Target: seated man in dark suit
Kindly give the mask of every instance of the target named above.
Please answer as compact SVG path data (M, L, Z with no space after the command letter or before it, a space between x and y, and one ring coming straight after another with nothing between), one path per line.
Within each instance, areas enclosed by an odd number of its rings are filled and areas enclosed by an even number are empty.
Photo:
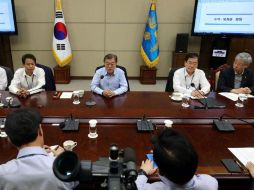
M254 94L254 77L253 72L249 69L248 68L249 66L252 62L252 58L250 54L245 52L240 52L242 53L237 54L235 58L235 60L233 64L233 67L221 71L218 82L218 91L225 92L230 92L238 94L242 93L245 94Z
M127 81L125 77L124 71L119 68L116 68L117 62L117 56L113 54L109 54L104 57L104 63L105 67L98 69L93 77L91 84L91 90L96 93L104 96L110 98L114 96L119 95L125 93L128 89L128 85Z

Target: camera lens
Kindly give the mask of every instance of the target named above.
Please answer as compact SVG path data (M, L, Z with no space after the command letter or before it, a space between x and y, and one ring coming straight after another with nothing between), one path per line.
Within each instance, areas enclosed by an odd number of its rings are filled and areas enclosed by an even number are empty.
M118 147L116 144L112 144L110 147L110 159L113 160L117 160L118 158L118 150L119 152Z

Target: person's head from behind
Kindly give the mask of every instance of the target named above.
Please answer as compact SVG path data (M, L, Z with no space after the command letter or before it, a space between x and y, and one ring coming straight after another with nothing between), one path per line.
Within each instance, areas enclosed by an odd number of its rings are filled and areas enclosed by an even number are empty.
M242 74L244 70L245 69L249 67L249 66L252 62L252 58L250 54L246 52L240 52L242 53L238 53L235 58L233 65L233 67L236 73L238 74Z
M115 67L116 69L117 61L117 56L114 54L107 54L104 58L104 62L105 68L108 74L113 74Z
M41 145L41 147L44 143L43 136L42 128L41 130L40 124L42 120L40 113L32 109L28 108L22 108L12 112L7 116L5 124L5 130L11 143L15 145L16 147L21 148L24 146L28 145L35 142L35 141Z
M176 131L172 129L164 129L158 136L157 141L153 150L154 160L158 166L161 175L164 176L174 183L181 185L186 183L191 180L195 173L198 165L198 156L191 143L183 136Z
M184 61L185 60L185 62L184 62L185 68L186 70L189 75L192 75L195 71L195 70L198 66L198 54L196 53L190 53L186 54Z
M35 56L31 54L24 54L22 57L22 62L23 66L25 69L26 74L31 75L32 75L35 68L36 60Z

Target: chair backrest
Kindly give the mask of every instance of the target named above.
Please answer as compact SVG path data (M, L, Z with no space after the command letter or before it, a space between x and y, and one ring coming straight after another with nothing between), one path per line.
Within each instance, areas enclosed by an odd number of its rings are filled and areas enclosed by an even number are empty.
M171 68L171 70L169 72L167 79L166 87L165 88L165 92L173 92L174 91L173 86L173 82L174 72L179 68Z
M215 70L211 69L211 84L212 90L217 91L217 85L219 77L221 71L225 69L230 67L230 65L226 64L224 64L220 66Z
M6 90L8 90L8 86L9 86L12 80L14 75L12 71L9 67L1 66L0 67L1 67L5 70L7 77L7 86Z
M128 78L127 72L126 68L122 66L116 65L116 67L124 71L125 76L128 86L128 91L130 91L130 88ZM95 69L95 72L99 69L105 66L103 65L99 66Z
M54 91L56 90L55 81L53 74L53 73L50 67L37 63L36 62L36 66L43 69L45 73L45 84L43 88L47 91Z

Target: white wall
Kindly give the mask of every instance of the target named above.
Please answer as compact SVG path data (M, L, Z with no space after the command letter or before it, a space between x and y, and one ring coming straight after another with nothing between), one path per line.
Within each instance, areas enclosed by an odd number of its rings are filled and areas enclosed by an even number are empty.
M93 76L95 67L102 64L103 56L110 52L117 54L119 59L119 64L127 67L129 77L135 77L139 76L139 68L143 63L140 54L140 47L151 0L62 0L62 5L74 58L71 64L71 76ZM38 62L49 66L53 68L56 64L51 50L55 8L54 7L54 0L15 0L16 8L16 14L18 25L19 35L11 37L11 44L14 68L16 69L21 66L21 56L25 53L31 53L36 56ZM157 0L157 14L159 25L160 62L157 68L157 77L166 77L171 66L172 58L172 52L175 48L176 33L190 33L191 29L192 17L194 5L194 0ZM189 51L199 51L200 43L200 38L192 36L189 40Z

